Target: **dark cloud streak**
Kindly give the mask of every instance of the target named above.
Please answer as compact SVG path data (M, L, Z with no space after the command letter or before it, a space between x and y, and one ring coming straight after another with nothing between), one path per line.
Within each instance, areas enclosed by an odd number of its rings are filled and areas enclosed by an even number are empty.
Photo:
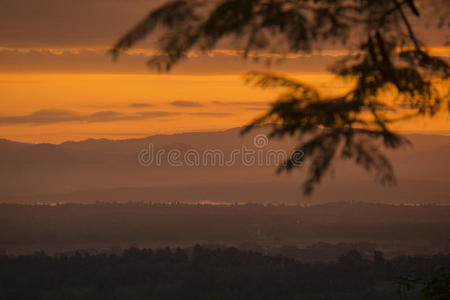
M84 114L69 110L57 110L48 109L44 110L39 110L26 115L0 116L0 126L17 125L48 125L52 124L74 122L97 123L125 121L135 121L185 115L194 116L217 117L225 117L234 115L229 113L203 112L182 113L178 112L158 111L143 111L132 113L126 113L107 110Z
M133 103L128 106L131 108L144 108L153 107L153 105L145 103Z
M225 106L267 106L270 104L267 102L262 101L254 102L237 102L229 101L231 102L216 101L212 101L212 104L216 105Z
M223 117L232 116L235 114L229 113L225 113L207 112L197 112L193 113L189 113L189 115L196 116L204 116L219 117Z
M60 123L71 122L77 122L98 123L107 122L140 120L164 117L168 116L179 115L175 112L157 111L146 111L128 114L115 111L100 111L89 114L82 114L68 110L39 110L26 115L8 116L0 117L0 125L7 125L30 124L40 125Z
M200 107L203 105L197 102L191 101L174 101L170 103L172 106L179 107Z

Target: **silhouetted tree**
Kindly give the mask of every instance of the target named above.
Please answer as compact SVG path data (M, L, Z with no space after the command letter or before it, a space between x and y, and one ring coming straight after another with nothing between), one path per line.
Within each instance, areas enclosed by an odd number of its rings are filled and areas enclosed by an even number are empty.
M185 0L175 0L168 3L153 11L117 42L112 51L114 58L150 34L160 34L159 52L150 59L149 65L160 71L167 71L193 51L206 53L217 47L219 41L225 39L242 43L238 52L244 57L258 57L264 50L275 57L289 53L308 54L327 45L339 43L349 50L348 55L330 68L339 77L353 79L355 84L347 93L337 96L323 96L320 91L301 82L279 75L259 73L248 73L247 80L263 88L285 88L289 90L277 99L268 112L251 122L245 131L251 130L254 126L269 123L272 127L271 137L299 134L299 144L297 148L304 153L303 159L310 159L312 163L308 167L308 177L304 185L305 192L310 193L328 171L333 160L338 156L344 159L352 159L368 171L374 173L376 180L383 184L395 184L395 178L391 164L379 149L382 144L386 148L396 148L409 142L389 128L392 123L418 116L432 116L449 100L448 83L450 69L446 60L431 55L429 49L417 37L409 19L420 17L422 9L435 8L439 26L450 27L450 4L444 0L419 1L409 0ZM298 152L294 154L280 170L291 170L299 165ZM390 92L390 101L382 98Z

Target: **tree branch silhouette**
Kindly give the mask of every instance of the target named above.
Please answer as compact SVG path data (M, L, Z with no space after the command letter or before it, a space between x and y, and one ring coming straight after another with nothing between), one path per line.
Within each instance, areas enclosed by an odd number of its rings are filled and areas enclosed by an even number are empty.
M449 102L450 94L441 88L449 85L450 66L445 59L431 55L429 50L416 36L410 18L419 18L421 6L441 4L441 21L450 13L450 6L438 0L416 3L412 0L253 0L178 0L169 2L153 11L118 41L111 51L115 58L147 36L153 34L159 36L158 52L148 62L149 66L162 72L169 71L175 64L187 58L190 52L208 53L217 47L219 42L225 39L241 43L242 58L268 56L269 62L273 57L292 53L309 54L327 44L338 43L349 50L349 54L330 67L331 72L342 78L348 78L356 82L351 90L337 97L323 97L321 91L300 82L280 75L263 73L250 73L245 76L247 81L264 88L280 88L286 90L272 105L270 111L255 119L245 128L244 133L259 125L268 124L272 127L271 137L282 137L286 135L298 135L299 143L298 148L305 152L304 158L311 161L304 187L305 194L310 194L326 173L336 157L350 159L375 175L375 179L382 184L395 184L395 176L390 162L380 150L380 145L393 150L409 142L389 128L392 123L418 116L432 116ZM280 170L293 170L296 165L289 161ZM387 92L395 95L389 101L381 95ZM443 21L440 26L450 26Z

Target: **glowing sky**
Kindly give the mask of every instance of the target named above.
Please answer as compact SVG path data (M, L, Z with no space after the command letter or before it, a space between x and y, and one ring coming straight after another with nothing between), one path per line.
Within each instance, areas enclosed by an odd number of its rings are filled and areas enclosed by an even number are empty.
M152 134L221 129L243 125L265 110L268 102L276 96L277 92L257 89L245 85L241 74L249 70L267 70L263 64L241 61L233 51L217 51L209 56L195 56L174 69L173 73L162 75L151 73L144 65L150 53L145 49L151 48L152 41L124 56L115 64L105 52L122 34L153 7L164 1L124 0L0 0L0 86L0 138L30 142L58 142L91 138L115 138L144 137ZM335 81L326 72L326 68L342 51L325 51L309 57L290 57L280 65L276 64L271 67L271 71L289 74L327 90L335 92L345 88L349 84ZM401 124L398 128L404 130L445 133L450 130L450 120L446 114L434 120L421 119L409 124ZM449 56L448 48L435 48L440 55ZM434 34L428 34L431 44L438 46Z

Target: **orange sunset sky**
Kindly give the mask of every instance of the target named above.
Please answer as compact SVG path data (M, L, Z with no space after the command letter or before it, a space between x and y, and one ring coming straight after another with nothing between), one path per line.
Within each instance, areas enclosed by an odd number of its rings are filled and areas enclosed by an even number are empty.
M0 0L0 138L29 142L46 142L57 143L68 140L79 140L91 138L105 138L116 139L142 137L162 133L224 129L243 125L268 108L268 104L279 92L256 89L245 84L242 74L250 70L270 71L288 74L318 87L325 93L340 93L350 86L351 82L339 81L326 72L326 67L344 52L336 50L325 50L307 57L289 56L280 64L274 64L268 69L264 64L241 60L235 51L223 48L204 56L193 54L189 60L180 64L170 74L157 74L148 69L145 64L152 52L154 41L149 40L113 63L107 52L113 43L152 8L165 1L122 0L13 0ZM397 125L397 129L412 132L450 134L450 119L447 113L440 113L434 120L424 118ZM433 48L435 54L450 58L450 50L440 44L439 35L427 32L422 27L419 31Z

